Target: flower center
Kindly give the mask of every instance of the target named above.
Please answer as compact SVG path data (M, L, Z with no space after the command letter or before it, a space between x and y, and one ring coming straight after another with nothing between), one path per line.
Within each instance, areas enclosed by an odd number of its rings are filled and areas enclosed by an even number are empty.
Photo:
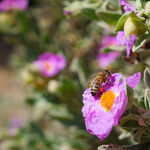
M106 110L109 111L111 110L113 104L116 97L115 93L114 93L111 91L107 91L103 93L100 98L101 102L99 103L104 107L105 107Z
M49 62L45 61L44 64L45 68L48 70L52 69L51 68L51 66Z

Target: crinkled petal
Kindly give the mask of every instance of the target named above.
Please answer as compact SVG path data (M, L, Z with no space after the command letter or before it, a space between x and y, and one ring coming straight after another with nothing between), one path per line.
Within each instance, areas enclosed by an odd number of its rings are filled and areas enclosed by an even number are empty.
M135 10L134 6L129 3L128 1L124 0L120 0L120 5L124 6L124 11L125 13L131 11L135 11Z
M85 119L85 123L87 131L92 134L95 135L102 140L107 137L112 129L114 120L113 121L113 117L111 117L111 115L100 106L100 102L97 98L97 101L93 101L89 100L89 101L85 103L82 109L82 112Z
M126 78L126 79L128 86L132 88L133 89L136 87L139 82L141 77L141 73L139 72L138 72L133 75Z
M130 36L129 40L126 36L126 38L124 38L125 36L125 32L123 31L119 31L116 36L116 38L118 45L119 45L121 46L126 45L126 49L127 55L128 58L130 54L133 46L136 39L136 36L134 34Z
M133 46L136 39L136 36L134 34L130 36L130 41L126 38L125 42L127 51L125 52L127 52L127 56L128 58L130 54Z
M123 90L124 91L120 92L120 95L115 99L114 104L111 110L111 112L114 117L114 124L112 125L116 126L117 125L120 118L125 110L127 103L127 96L125 91Z
M113 51L114 52L105 53L101 53L99 54L97 59L98 61L99 67L104 69L105 68L115 61L121 54L121 52Z

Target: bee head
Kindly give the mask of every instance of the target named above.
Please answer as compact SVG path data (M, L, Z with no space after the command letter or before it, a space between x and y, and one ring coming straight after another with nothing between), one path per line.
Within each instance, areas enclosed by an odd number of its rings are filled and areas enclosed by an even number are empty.
M105 70L106 73L110 75L108 76L111 76L111 74L110 70Z

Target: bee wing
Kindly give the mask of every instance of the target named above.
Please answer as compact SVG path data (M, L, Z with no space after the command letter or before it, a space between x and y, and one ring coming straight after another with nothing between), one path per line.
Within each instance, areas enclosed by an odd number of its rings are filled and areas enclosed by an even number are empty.
M95 74L91 76L91 77L82 83L86 86L88 86L86 85L90 86L91 82L96 79L97 74Z

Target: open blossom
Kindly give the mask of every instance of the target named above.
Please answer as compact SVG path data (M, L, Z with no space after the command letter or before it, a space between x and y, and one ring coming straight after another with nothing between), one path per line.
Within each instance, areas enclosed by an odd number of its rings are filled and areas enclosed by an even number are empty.
M15 9L22 10L22 11L26 9L28 5L28 0L2 0L0 3L0 11L6 11Z
M112 129L112 127L117 125L119 120L121 116L124 112L126 108L127 102L127 97L125 80L121 80L122 76L122 75L118 73L114 73L110 78L110 82L105 82L107 83L102 84L103 91L98 91L97 95L92 97L90 88L86 89L83 95L83 101L84 105L82 109L83 116L85 121L86 128L89 133L94 135L98 137L100 140L104 140L110 133ZM139 81L139 77L137 80L137 78L132 82L137 83L133 85L136 85L137 85ZM131 86L132 84L130 79L128 79L128 81L130 80L129 86ZM132 76L133 77L140 73L135 73L137 74Z
M125 13L131 11L135 11L135 10L134 6L129 3L128 1L124 0L120 0L120 5L124 6L124 11Z
M133 33L129 38L129 40L126 36L125 38L125 32L123 31L119 31L117 34L116 38L118 45L122 46L125 45L126 45L126 54L128 58L130 54L133 46L136 39L136 37Z
M42 74L46 77L50 77L54 76L62 70L66 65L66 61L64 56L60 54L54 54L50 52L46 52L42 54L41 54L38 59L38 61L37 59L34 63L35 67L37 67L41 73Z
M121 52L116 51L104 53L103 54L102 50L110 46L116 46L117 44L116 38L113 36L104 36L104 37L99 47L99 53L97 59L98 63L100 68L104 69L105 68L115 61L119 56L120 58Z

